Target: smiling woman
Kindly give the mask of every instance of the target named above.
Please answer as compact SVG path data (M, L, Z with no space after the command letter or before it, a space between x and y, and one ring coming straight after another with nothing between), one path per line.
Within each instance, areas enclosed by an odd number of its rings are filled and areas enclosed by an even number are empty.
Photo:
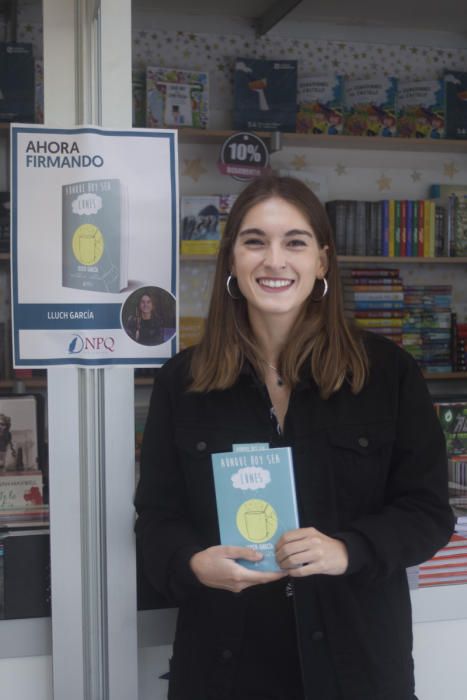
M361 333L345 319L333 236L324 208L312 192L299 180L268 175L250 183L234 202L222 239L205 333L198 346L178 354L156 376L141 453L141 477L136 496L136 532L143 554L145 571L152 585L180 608L170 674L169 698L176 700L338 700L415 699L410 604L405 568L430 558L448 539L454 523L447 496L447 469L443 435L418 366L408 354L382 336ZM228 542L220 545L211 455L231 452L233 461L243 459L235 448L260 444L291 448L300 527L282 533L274 551L279 573L244 567L239 561L259 562L262 552Z

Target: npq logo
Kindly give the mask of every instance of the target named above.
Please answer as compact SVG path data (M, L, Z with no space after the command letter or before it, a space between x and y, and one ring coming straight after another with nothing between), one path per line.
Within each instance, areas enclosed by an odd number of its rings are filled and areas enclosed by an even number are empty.
M112 336L102 337L104 336L84 337L78 335L74 335L68 346L68 354L79 354L86 351L101 352L114 352L115 348L115 340Z

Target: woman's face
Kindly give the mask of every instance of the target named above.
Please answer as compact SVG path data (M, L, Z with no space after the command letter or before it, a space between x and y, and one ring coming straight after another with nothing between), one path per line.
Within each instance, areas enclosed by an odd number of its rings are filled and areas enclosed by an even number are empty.
M323 278L327 269L326 250L319 247L317 239L311 225L299 209L280 197L272 197L251 208L242 221L233 249L233 258L232 273L237 279L240 290L247 301L250 317L253 321L256 316L279 316L293 323L311 292L317 278Z
M151 298L148 294L143 294L140 299L139 304L139 309L143 317L150 316L153 310L153 303Z

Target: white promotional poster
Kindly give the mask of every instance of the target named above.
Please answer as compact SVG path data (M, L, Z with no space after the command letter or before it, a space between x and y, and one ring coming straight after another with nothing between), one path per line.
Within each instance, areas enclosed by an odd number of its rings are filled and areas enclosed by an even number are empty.
M11 126L12 200L12 290L14 367L41 367L62 364L93 366L116 364L155 366L162 364L177 351L178 233L178 173L177 132L172 130L138 129L120 131L91 127L56 129L35 125L16 124Z

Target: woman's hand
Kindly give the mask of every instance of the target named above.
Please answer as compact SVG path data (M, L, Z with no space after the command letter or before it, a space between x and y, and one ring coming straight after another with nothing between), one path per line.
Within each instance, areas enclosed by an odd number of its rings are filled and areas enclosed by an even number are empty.
M190 561L191 568L201 583L209 587L226 590L237 593L251 586L275 581L286 576L287 572L274 573L251 570L237 563L235 559L243 559L254 562L261 560L262 555L247 547L217 545L206 549L193 555Z
M284 533L276 545L276 560L279 566L292 577L302 577L314 574L340 575L346 572L348 565L348 555L346 545L341 541L330 537L313 528L301 528Z

